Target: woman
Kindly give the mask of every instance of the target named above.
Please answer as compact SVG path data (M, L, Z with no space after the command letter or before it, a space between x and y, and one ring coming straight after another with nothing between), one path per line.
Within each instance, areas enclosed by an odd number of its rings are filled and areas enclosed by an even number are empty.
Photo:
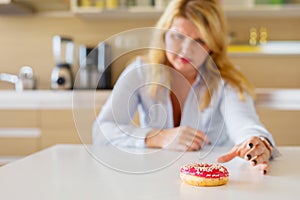
M254 166L259 166L265 175L269 169L269 160L272 156L274 143L272 136L260 122L255 110L252 98L254 93L252 87L246 79L233 65L228 59L226 49L226 29L224 17L218 0L174 0L168 6L156 26L158 33L158 41L163 45L163 49L151 49L146 57L138 59L126 68L116 84L113 91L94 124L93 131L93 143L99 145L105 141L120 146L142 148L158 148L193 151L199 150L206 145L235 145L231 151L218 158L218 162L226 162L237 156L246 159ZM137 109L139 112L140 126L136 126L131 123Z

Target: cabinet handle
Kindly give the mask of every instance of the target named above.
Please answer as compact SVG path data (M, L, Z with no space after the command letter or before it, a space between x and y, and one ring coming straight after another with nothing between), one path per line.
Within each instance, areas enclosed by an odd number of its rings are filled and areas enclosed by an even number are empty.
M41 134L41 130L38 128L0 128L0 138L36 138L40 137Z

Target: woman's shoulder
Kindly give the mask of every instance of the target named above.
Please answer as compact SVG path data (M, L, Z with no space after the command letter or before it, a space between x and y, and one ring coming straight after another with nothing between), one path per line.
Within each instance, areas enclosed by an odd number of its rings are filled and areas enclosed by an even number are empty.
M139 56L139 57L134 58L125 68L122 73L123 77L125 74L127 75L131 74L137 76L143 76L145 72L144 71L146 70L144 70L146 63L145 59L143 59L143 58Z
M124 85L121 87L126 87L124 86L131 87L137 87L144 84L146 75L147 75L147 71L145 65L146 67L146 62L139 57L137 57L131 61L123 70L118 78L117 82L116 82L115 86L117 86Z
M244 90L245 91L240 91L240 89L233 85L225 81L223 81L223 83L221 87L220 86L219 95L220 96L224 97L221 99L225 99L226 98L228 100L242 102L252 102L254 99L248 92Z

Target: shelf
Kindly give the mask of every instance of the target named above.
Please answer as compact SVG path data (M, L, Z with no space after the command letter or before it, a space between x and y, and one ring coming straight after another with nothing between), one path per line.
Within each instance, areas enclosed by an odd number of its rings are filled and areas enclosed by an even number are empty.
M92 102L97 102L96 107L102 105L109 96L111 92L110 90L63 90L59 91L51 90L28 90L21 92L17 92L13 90L0 90L0 110L35 110L39 109L56 110L71 110L75 108L93 108L94 105L90 104Z
M135 7L123 8L112 10L101 9L95 7L85 8L72 5L72 11L75 15L83 18L116 19L158 19L163 12L163 10L159 10L154 7ZM300 17L300 5L257 5L253 7L243 7L239 6L229 7L224 7L225 14L228 18L239 17L257 17L279 18Z
M96 19L132 19L136 20L141 19L158 19L163 12L163 9L159 9L154 6L140 6L126 7L124 6L120 8L110 10L93 7L80 7L77 0L43 0L42 2L39 0L20 0L16 1L8 0L9 4L1 4L0 9L0 13L18 14L25 12L19 8L26 8L21 6L26 6L31 9L24 11L27 13L34 13L38 15L45 16L77 16L81 18ZM258 5L250 6L252 5L244 6L224 6L225 14L228 18L237 18L235 17L244 18L248 17L255 18L260 18L264 17L269 18L288 18L293 17L300 18L300 4L287 4L283 5Z
M245 45L230 45L228 48L228 52L232 54L246 54L267 55L286 55L293 56L291 55L299 56L300 54L300 41L269 41L265 44L255 46Z
M259 18L257 17L276 18L283 18L296 17L300 17L300 5L295 5L289 4L291 5L257 5L253 7L226 7L224 8L225 12L225 15L230 18L233 17L254 17Z
M82 8L78 7L74 9L73 10L74 14L77 16L84 18L89 18L114 19L158 19L162 13L162 10L158 10L153 7L141 7L123 8L111 10L96 8Z
M0 14L29 14L42 12L55 11L70 11L70 0L42 0L44 1L38 0L0 0Z

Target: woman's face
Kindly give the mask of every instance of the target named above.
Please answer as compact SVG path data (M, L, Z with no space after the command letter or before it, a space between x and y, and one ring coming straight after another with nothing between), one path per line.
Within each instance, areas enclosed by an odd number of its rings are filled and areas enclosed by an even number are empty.
M174 68L185 76L193 76L195 77L198 67L202 64L209 54L209 49L203 41L201 36L196 26L190 21L181 17L179 17L174 19L172 24L169 30L165 33L166 54L167 58Z

